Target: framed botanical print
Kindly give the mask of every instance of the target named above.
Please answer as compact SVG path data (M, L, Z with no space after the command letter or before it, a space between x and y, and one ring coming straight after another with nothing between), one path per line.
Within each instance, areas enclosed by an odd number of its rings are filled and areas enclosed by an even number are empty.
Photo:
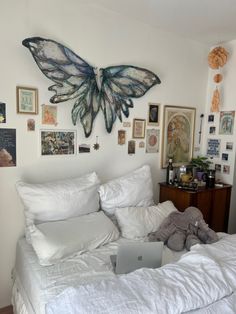
M37 114L38 112L38 90L35 88L23 87L17 86L16 89L17 109L17 113L28 114Z
M145 130L146 120L144 119L133 119L133 138L144 138L145 136Z
M159 124L159 108L160 104L154 103L149 103L148 106L149 106L148 109L148 113L147 124L149 125L158 126Z
M170 106L165 106L164 109L163 137L162 146L162 166L163 168L167 167L169 158L172 158L174 166L180 166L184 164L188 164L191 159L193 154L194 138L195 118L196 110L195 108L184 107Z

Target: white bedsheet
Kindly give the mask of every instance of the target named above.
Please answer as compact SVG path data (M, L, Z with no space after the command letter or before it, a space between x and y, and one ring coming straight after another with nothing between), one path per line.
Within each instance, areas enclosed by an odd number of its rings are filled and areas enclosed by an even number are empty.
M21 295L24 300L25 305L29 313L45 314L45 305L52 299L68 287L78 287L79 285L116 277L112 269L109 256L116 253L119 244L123 242L132 242L121 238L117 241L81 255L76 255L52 266L40 266L38 263L37 258L31 246L24 238L19 240L17 248L15 271L16 283ZM177 261L184 252L174 252L165 247L163 254L163 264L173 261Z
M66 290L47 304L47 314L83 313L94 314L116 313L117 314L130 314L134 313L145 314L151 313L170 314L187 312L196 309L195 313L235 313L236 287L236 235L230 235L211 245L195 245L189 253L184 255L176 264L168 264L161 268L157 269L141 269L126 275L107 280L86 285L82 285L76 288L71 287Z

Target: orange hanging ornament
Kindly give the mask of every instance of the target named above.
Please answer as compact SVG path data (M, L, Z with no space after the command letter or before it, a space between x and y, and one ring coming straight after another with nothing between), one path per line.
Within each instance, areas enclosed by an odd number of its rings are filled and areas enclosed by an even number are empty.
M220 94L218 88L216 88L213 94L211 106L211 112L219 112L220 100Z

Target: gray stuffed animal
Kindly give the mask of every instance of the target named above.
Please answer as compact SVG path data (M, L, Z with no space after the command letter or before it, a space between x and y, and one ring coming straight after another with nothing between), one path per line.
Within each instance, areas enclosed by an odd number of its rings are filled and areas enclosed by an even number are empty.
M198 208L194 207L189 207L183 212L175 211L170 214L162 223L157 231L149 234L149 241L162 241L171 249L177 251L181 251L186 247L188 251L192 245L199 243L203 243L208 244L218 241L218 237L216 233L211 229L207 225L204 220L201 212Z

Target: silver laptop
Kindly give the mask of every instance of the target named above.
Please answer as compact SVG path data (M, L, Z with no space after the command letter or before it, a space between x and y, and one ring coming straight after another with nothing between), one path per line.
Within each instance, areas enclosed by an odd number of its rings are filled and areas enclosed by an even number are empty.
M114 270L116 274L125 274L135 270L143 267L150 268L157 268L161 266L162 260L163 242L145 242L141 243L137 243L121 244L118 250L117 255L111 255L110 257Z

